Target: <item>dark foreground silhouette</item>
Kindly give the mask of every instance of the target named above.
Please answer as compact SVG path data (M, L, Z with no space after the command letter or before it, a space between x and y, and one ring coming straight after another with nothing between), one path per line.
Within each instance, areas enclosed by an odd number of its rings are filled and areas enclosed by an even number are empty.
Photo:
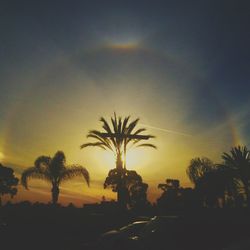
M60 190L60 185L64 182L69 180L76 176L82 176L89 186L90 177L87 169L79 165L75 165L67 166L66 163L66 157L63 151L57 151L54 157L46 156L41 156L36 159L33 167L30 167L23 171L21 178L21 182L24 187L28 190L28 178L35 178L44 180L50 183L52 187L51 191L52 197L52 204L56 204L58 201Z
M8 205L0 209L0 218L1 224L0 229L1 249L51 249L55 250L68 249L72 250L85 249L105 249L105 245L98 244L101 234L110 230L119 228L132 222L148 219L149 223L134 237L127 238L122 236L115 244L108 246L108 249L168 249L173 250L177 249L208 250L227 249L235 244L241 243L249 239L250 233L250 212L246 209L205 209L193 211L160 213L156 210L145 213L119 212L119 209L110 209L95 211L86 208L64 207L39 204L32 205L25 203L13 205ZM158 216L154 219L150 221L156 214Z

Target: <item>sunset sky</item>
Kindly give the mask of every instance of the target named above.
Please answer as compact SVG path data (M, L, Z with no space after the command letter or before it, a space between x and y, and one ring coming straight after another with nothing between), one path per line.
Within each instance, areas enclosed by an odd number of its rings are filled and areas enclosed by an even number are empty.
M157 188L158 183L164 182L166 178L178 178L185 187L191 185L185 174L186 167L191 159L198 156L205 156L219 162L221 153L238 144L250 145L250 101L250 70L250 6L248 1L126 1L122 4L115 1L4 1L0 5L0 56L1 60L0 77L0 160L3 164L14 168L18 177L25 168L32 166L35 159L41 155L53 155L58 150L64 150L69 164L76 163L81 164L89 170L92 179L90 189L79 177L63 185L59 201L64 204L72 202L80 206L84 203L100 201L103 194L107 199L116 198L113 192L103 189L103 183L109 169L116 167L112 154L95 148L80 149L80 145L88 141L86 135L90 129L101 129L99 118L103 116L108 119L114 112L123 117L130 115L132 119L140 118L139 127L146 127L149 133L157 136L152 142L158 146L158 150L142 148L128 152L127 168L136 170L149 185L148 198L154 202L161 192ZM31 180L29 192L21 188L14 200L50 201L50 185L41 181Z

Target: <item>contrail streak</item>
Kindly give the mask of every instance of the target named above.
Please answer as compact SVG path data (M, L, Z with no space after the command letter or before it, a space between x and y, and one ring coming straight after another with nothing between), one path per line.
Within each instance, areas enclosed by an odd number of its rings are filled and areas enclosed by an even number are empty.
M165 132L179 135L191 137L192 135L189 134L176 131L165 129L153 126L152 126L145 124L141 124L142 126L153 129Z

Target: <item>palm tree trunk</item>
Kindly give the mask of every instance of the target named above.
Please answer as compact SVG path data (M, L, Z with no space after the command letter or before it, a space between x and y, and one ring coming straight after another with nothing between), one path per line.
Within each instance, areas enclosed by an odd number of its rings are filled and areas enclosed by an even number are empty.
M119 175L118 179L117 188L117 200L118 204L121 209L126 209L126 187L124 181L124 171L123 164L121 156L121 154L117 154L116 165L117 170Z
M117 192L117 198L118 204L121 209L126 209L127 205L126 198L127 191L126 187L125 187L121 184L122 185L118 185Z
M123 165L122 158L120 153L117 154L116 163L116 168L119 169L123 169Z
M58 184L54 183L52 183L52 190L51 188L52 196L52 204L55 205L57 204L60 190L59 189Z
M124 169L126 169L126 157L127 149L126 151L127 141L125 137L124 142Z
M124 169L118 169L119 177L117 185L117 200L118 204L121 209L126 209L126 186L124 180Z

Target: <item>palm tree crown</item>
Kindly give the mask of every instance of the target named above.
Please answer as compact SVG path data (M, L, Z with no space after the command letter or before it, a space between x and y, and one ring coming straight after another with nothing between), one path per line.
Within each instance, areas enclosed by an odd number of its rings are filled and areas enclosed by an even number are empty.
M202 178L206 173L211 171L214 167L214 163L209 159L205 157L199 158L200 157L192 159L186 171L187 174L192 183L193 183L196 185L200 178Z
M105 131L103 132L96 130L90 130L87 136L88 138L92 138L96 140L95 142L91 142L82 144L81 147L82 148L93 146L99 147L105 150L109 150L113 152L117 158L117 167L122 167L120 162L123 158L124 162L123 163L123 167L126 167L126 154L128 146L133 147L133 146L138 147L149 147L156 148L156 146L150 143L141 143L141 141L150 139L155 137L151 135L141 135L142 131L143 132L147 130L145 128L135 129L139 121L139 118L135 119L134 121L130 122L130 116L128 116L123 119L121 117L117 118L116 114L114 112L114 117L111 117L111 127L108 123L105 118L101 117L100 120L103 124L102 127Z
M59 194L59 187L61 183L70 179L76 176L83 176L88 185L90 180L89 173L84 167L77 165L66 166L66 159L65 155L62 151L58 151L52 158L48 156L42 156L38 157L34 163L34 166L27 169L22 173L21 180L22 185L28 190L28 178L34 178L41 179L47 181L52 184L52 200L53 204L57 203Z
M225 167L228 171L230 171L236 181L240 181L243 188L245 192L247 204L249 208L250 206L250 152L247 148L246 146L236 146L238 147L233 147L230 152L231 153L223 153L222 158L224 162L221 165Z
M233 147L230 152L231 153L223 153L222 158L224 161L224 165L232 170L236 171L236 175L237 173L239 177L244 177L249 180L250 176L250 153L246 146L243 147L239 146L237 147Z

